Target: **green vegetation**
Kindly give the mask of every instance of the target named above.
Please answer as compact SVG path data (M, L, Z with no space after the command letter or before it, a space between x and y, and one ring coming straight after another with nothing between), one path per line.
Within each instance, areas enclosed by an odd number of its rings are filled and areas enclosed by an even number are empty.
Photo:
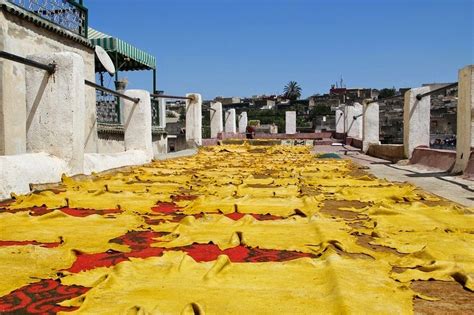
M312 119L316 118L318 116L322 116L327 115L327 116L331 115L335 115L334 114L331 110L330 106L316 106L311 109L309 114L309 118Z
M284 88L284 96L288 99L293 101L298 99L301 97L301 93L302 89L301 88L296 81L290 81Z
M379 94L378 99L381 99L394 96L396 92L396 91L395 87L391 88L384 88L380 90Z

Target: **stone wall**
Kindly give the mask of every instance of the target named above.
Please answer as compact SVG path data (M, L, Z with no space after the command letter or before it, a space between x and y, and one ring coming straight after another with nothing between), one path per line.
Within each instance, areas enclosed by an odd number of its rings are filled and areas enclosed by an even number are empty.
M83 39L74 39L77 35L64 36L52 30L58 27L51 23L45 21L44 24L51 24L51 28L47 29L32 22L2 9L0 13L0 49L10 53L25 57L31 54L61 52L73 52L78 54L83 58L85 65L85 79L95 81L94 52L91 46ZM26 152L26 99L25 66L21 63L0 59L0 155L22 154ZM86 141L85 148L86 152L97 152L97 144L95 90L87 86L85 98L86 102L85 137ZM62 106L59 102L56 106Z

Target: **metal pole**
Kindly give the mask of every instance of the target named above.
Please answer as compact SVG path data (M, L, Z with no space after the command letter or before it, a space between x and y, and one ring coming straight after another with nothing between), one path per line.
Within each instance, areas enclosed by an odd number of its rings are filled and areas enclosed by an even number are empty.
M202 109L207 109L211 111L215 112L216 110L207 105L202 105Z
M104 81L103 72L100 72L100 85L103 86L104 86Z
M86 86L87 85L93 87L97 89L108 93L120 98L123 98L131 101L135 103L137 103L141 100L138 98L133 98L124 94L120 93L115 91L101 86L95 83L88 80L84 80Z
M153 86L152 93L156 93L156 69L153 69Z
M9 53L4 51L0 51L0 58L2 58L21 63L30 66L38 68L46 71L50 74L51 74L55 73L56 69L56 64L53 63L49 64L44 64L25 58Z
M447 89L456 87L458 86L458 82L454 82L456 83L449 84L434 90L432 90L429 92L428 92L421 94L417 94L416 97L417 100L420 100L426 96L428 96Z
M156 98L162 98L179 99L191 100L194 98L190 97L180 96L176 96L160 94L150 94L151 97Z
M118 76L119 69L118 60L118 54L119 53L115 52L114 61L115 65L115 80L114 85L116 90L117 89L118 81L119 77ZM121 123L122 118L121 116L121 112L120 99L118 96L116 99L116 103L115 110L117 114L117 119L118 123Z
M118 81L118 73L119 69L118 60L118 54L119 53L115 52L114 61L115 65L114 65L116 70L115 73L115 81Z

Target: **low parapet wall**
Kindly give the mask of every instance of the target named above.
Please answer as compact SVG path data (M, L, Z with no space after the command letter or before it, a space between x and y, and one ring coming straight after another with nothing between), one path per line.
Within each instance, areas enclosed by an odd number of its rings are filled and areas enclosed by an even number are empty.
M30 184L52 183L60 181L62 174L71 174L67 162L54 156L44 153L29 153L27 154L0 156L0 200L10 198L10 193L21 194L30 193Z
M474 149L470 149L472 150L471 152L469 161L466 168L464 172L464 175L469 179L470 179L474 180Z
M345 141L345 144L353 147L362 149L363 143L361 139L351 138L353 137L347 137Z
M375 157L391 161L391 162L395 163L404 158L404 146L401 144L370 144L368 150L366 154Z
M126 166L140 165L142 164L149 163L151 160L145 151L137 150L128 151L116 153L103 154L97 153L91 153L85 154L84 159L84 174L88 175L94 172L95 173Z
M211 146L218 145L218 141L220 140L211 138L209 139L202 139L202 146Z
M218 140L233 139L245 139L246 137L246 135L242 133L224 132L220 132L222 133L218 133L217 138Z
M104 154L94 153L86 153L84 156L84 172L78 173L69 168L67 161L46 153L31 153L15 155L0 156L0 200L10 198L11 193L18 194L25 194L30 192L30 185L35 184L56 183L60 181L63 174L69 175L88 174L126 166L145 164L151 161L150 156L144 151L134 150L124 152Z
M421 165L445 171L450 171L455 163L456 157L456 151L449 150L445 150L433 149L425 147L418 147L414 149L411 159L410 157L410 164L414 164Z

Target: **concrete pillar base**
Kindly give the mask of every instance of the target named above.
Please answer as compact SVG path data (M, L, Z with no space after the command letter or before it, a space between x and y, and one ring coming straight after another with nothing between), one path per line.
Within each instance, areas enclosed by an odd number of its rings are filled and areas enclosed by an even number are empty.
M362 150L364 153L367 152L370 144L380 144L379 137L379 103L375 102L364 106L363 121L363 125L362 132L363 130L362 142L363 140L362 146Z
M228 133L234 133L234 135L237 131L236 126L236 113L235 109L231 109L227 111L226 110L225 125L225 132Z
M288 134L295 134L296 132L296 111L286 111L285 114L285 133Z
M404 131L404 153L406 158L411 158L414 149L419 146L430 146L430 111L431 107L430 100L430 96L427 96L420 100L416 100L416 96L430 91L430 87L412 88L404 94L404 110L403 115Z
M459 71L458 97L457 110L456 155L456 162L451 172L455 173L465 172L469 162L472 148L474 148L474 65L469 65Z
M185 130L186 134L186 140L188 144L194 143L193 147L202 145L202 98L200 94L194 93L190 93L185 95L188 97L192 97L192 100L186 100L186 126Z
M139 150L144 151L146 155L151 159L153 156L152 140L151 103L149 92L144 90L126 90L125 94L133 98L138 98L141 100L137 103L124 99L122 100L123 108L123 117L122 121L125 129L124 139L125 149L126 151L133 150Z
M159 127L165 129L166 127L166 100L163 98L159 98L158 100L158 104L159 122Z
M70 169L68 174L83 173L85 138L85 95L84 72L84 61L80 55L69 52L50 54L34 54L27 57L44 64L56 63L57 69L55 73L50 76L43 70L31 67L26 67L26 97L27 117L26 121L27 145L27 152L45 152L65 160Z
M218 134L223 132L223 118L222 103L220 102L213 102L212 104L211 102L210 121L211 134L210 137L213 138L217 138Z
M345 120L344 111L343 109L336 109L335 114L335 126L336 134L344 134L345 132L345 128L344 124Z
M241 133L246 133L247 124L248 124L247 112L242 112L239 117L238 128L238 132Z
M348 137L360 140L362 139L362 129L363 125L362 118L361 114L363 114L363 106L357 102L350 106L346 106L345 125L345 131Z

